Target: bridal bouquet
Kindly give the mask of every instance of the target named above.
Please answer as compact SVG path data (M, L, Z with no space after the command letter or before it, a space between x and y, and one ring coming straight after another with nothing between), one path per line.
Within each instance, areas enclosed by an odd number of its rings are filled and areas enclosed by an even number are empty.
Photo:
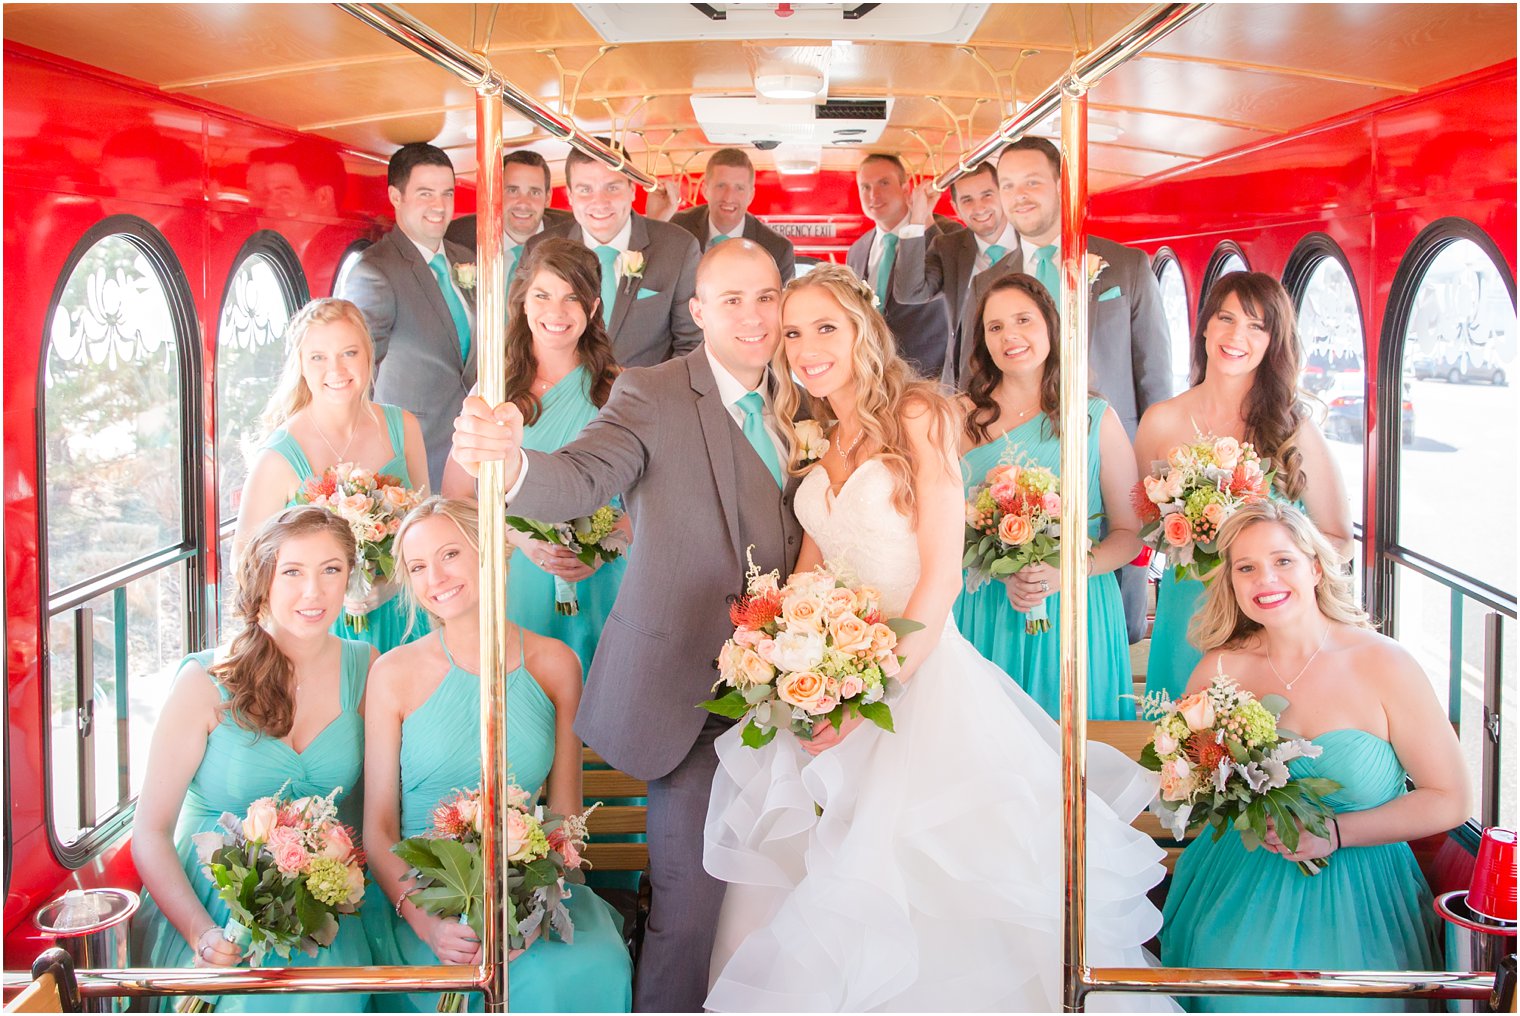
M966 589L971 594L991 579L1004 579L1029 565L1057 561L1060 550L1060 519L1061 503L1058 477L1048 468L1003 463L991 468L982 482L970 490L966 507L965 553L962 566L967 570ZM1051 630L1044 600L1027 613L1026 634L1034 634Z
M1273 478L1251 445L1230 437L1218 438L1202 436L1194 442L1173 447L1164 462L1155 463L1152 474L1142 478L1132 497L1142 523L1141 540L1166 557L1175 565L1177 579L1191 577L1206 580L1220 562L1215 542L1221 525L1238 506L1267 496Z
M1160 796L1151 809L1177 839L1206 824L1213 827L1215 841L1231 826L1238 831L1247 850L1255 850L1265 838L1270 817L1281 840L1290 850L1297 849L1300 824L1317 836L1328 836L1325 822L1334 812L1321 798L1341 788L1339 782L1319 777L1289 778L1288 763L1298 758L1317 758L1323 750L1312 742L1278 729L1277 718L1289 703L1279 695L1268 695L1259 701L1220 669L1208 688L1173 702L1165 692L1151 693L1142 700L1142 715L1155 721L1153 736L1140 754L1140 765L1160 773ZM1316 875L1330 862L1327 857L1296 863L1305 874Z
M223 936L246 951L253 965L259 965L271 950L287 960L295 948L314 957L320 947L331 945L338 931L338 915L355 914L364 897L364 855L354 844L354 831L337 820L336 789L324 797L284 798L281 793L253 801L244 817L223 812L214 830L192 836L200 866L230 910ZM215 1004L203 998L190 998L179 1011L209 1012Z
M810 739L814 724L826 718L837 731L846 715L862 717L891 732L892 714L884 699L903 660L895 653L899 639L923 625L907 619L884 619L878 592L868 586L849 586L826 567L793 575L783 587L776 572L762 574L751 562L745 593L732 601L729 614L736 627L734 636L724 644L716 663L721 676L713 691L726 686L729 690L718 698L701 703L702 708L734 720L749 715L741 736L744 744L755 749L769 743L784 725L800 738Z
M400 840L390 849L411 867L401 878L414 884L403 896L426 913L470 925L478 937L483 934L484 875L480 855L483 820L479 789L457 792L434 809L432 829L423 834ZM466 997L460 992L444 992L440 997L438 1012L462 1012Z
M611 505L606 505L587 516L556 524L546 523L514 516L507 517L506 522L512 528L529 534L538 540L570 549L584 565L589 566L596 560L609 562L621 556L629 547L628 534L618 525L626 513ZM559 615L574 616L580 612L574 584L555 575L556 610Z
M296 502L322 507L338 515L348 523L358 544L358 556L350 581L348 601L361 601L369 597L376 584L390 581L395 572L394 537L405 515L422 500L422 492L405 487L397 477L362 469L350 463L340 463L320 474L308 478L296 495ZM357 632L364 632L368 626L365 613L354 613L350 606L343 618Z

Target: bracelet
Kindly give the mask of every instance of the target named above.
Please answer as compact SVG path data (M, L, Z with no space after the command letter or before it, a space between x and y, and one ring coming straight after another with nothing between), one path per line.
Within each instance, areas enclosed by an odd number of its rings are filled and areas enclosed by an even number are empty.
M1332 848L1332 852L1338 851L1341 847L1341 835L1337 818L1333 817L1330 820L1334 833L1334 844Z

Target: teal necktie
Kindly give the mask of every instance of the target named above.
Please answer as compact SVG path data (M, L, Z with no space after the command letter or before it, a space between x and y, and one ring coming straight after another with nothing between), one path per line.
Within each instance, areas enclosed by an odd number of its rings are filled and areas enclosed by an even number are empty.
M604 325L610 326L616 292L617 282L615 264L619 252L617 248L605 245L600 245L595 248L595 252L601 265L601 309Z
M994 266L1000 262L1008 253L1007 249L1003 245L994 244L987 247L986 254L989 260L989 267Z
M717 234L708 241L707 249L710 249L718 244L726 241L732 237L726 234Z
M439 284L444 299L456 329L460 346L462 361L467 362L471 346L471 330L468 315L461 299L449 279L449 268L446 256L440 251L432 256L427 263Z
M890 289L891 272L895 261L899 238L895 233L885 233L882 239L883 247L883 255L879 264L875 290L880 307L885 309Z
M524 244L513 244L508 246L509 261L508 262L508 270L506 274L508 290L510 289L511 281L521 257Z
M765 427L763 419L763 397L757 392L751 391L742 396L737 403L744 414L742 433L753 448L777 483L778 487L782 485L782 474L779 459L775 445Z
M1057 249L1056 245L1047 245L1039 248L1035 251L1035 276L1045 287L1054 299L1059 303L1060 297L1060 285L1059 274L1055 266L1054 261Z

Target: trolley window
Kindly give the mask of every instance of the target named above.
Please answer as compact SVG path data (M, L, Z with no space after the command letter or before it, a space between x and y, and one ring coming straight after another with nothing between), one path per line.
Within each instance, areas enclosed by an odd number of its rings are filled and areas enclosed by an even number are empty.
M1185 279L1177 259L1169 249L1163 248L1157 255L1153 265L1158 280L1163 310L1167 323L1171 344L1171 358L1173 373L1173 393L1177 394L1191 387L1190 379L1191 347L1192 339Z

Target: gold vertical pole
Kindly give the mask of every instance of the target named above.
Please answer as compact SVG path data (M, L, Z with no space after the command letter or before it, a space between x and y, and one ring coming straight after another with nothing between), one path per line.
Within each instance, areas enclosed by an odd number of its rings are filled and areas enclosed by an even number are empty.
M503 827L497 819L503 812L507 768L505 676L506 671L506 583L507 551L502 464L489 462L481 468L478 484L481 553L480 654L483 693L481 730L482 792L484 813L494 819L484 824L482 851L485 872L484 927L480 976L488 1011L507 1011L506 910L503 899L505 848ZM498 86L489 80L477 88L477 266L475 343L480 395L493 406L505 398L506 271L503 232L502 105Z
M1061 177L1062 230L1061 241L1061 377L1060 394L1062 495L1060 557L1062 588L1060 611L1061 692L1065 858L1063 868L1066 897L1064 916L1063 1004L1066 1011L1082 1011L1088 967L1085 946L1086 910L1086 811L1087 649L1087 591L1088 415L1088 314L1089 282L1086 267L1087 144L1086 85L1070 77L1062 84Z

